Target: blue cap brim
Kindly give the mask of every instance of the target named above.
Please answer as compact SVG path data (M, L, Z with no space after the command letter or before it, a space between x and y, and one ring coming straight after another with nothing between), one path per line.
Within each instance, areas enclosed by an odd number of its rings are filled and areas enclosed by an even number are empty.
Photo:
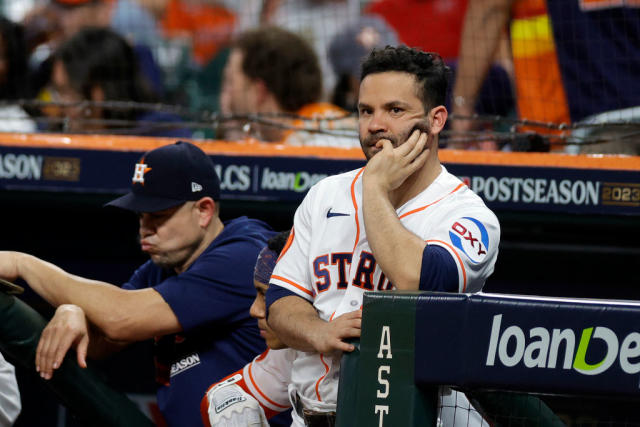
M185 200L181 200L145 195L136 194L131 192L104 205L105 206L111 206L136 212L156 212L171 208L185 203Z

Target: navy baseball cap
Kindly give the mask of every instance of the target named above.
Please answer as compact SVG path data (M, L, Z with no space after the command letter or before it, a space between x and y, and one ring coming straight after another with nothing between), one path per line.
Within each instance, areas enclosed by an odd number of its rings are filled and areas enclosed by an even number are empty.
M132 180L132 189L129 193L106 204L105 206L113 206L128 210L139 212L155 212L177 206L187 201L195 201L207 196L217 201L220 195L220 183L212 161L199 147L187 142L179 141L174 144L160 147L145 153L135 165Z

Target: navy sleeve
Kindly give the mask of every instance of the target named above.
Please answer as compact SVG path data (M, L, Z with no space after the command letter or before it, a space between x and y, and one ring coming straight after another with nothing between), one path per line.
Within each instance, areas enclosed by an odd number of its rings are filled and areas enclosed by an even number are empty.
M304 299L295 293L285 288L275 284L270 284L265 297L266 307L266 315L268 319L268 311L271 305L276 301L287 296L296 296L302 299Z
M149 287L151 280L152 270L154 269L151 261L147 261L147 262L138 268L127 282L121 286L123 290L124 289L129 290L134 290L143 289Z
M458 271L456 263L450 253L445 249L440 246L434 245L427 245L423 252L419 288L421 290L428 291L458 292Z
M238 242L238 244L224 246L202 255L198 262L186 271L176 276L170 277L153 287L170 306L185 331L214 323L218 325L228 325L247 318L249 308L253 302L256 294L252 279L253 270L259 247Z

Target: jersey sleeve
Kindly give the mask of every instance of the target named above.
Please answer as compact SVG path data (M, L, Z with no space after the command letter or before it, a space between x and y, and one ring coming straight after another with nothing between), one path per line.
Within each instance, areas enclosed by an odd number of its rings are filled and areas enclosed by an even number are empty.
M457 266L453 258L447 250L440 246L436 245L426 245L423 251L419 288L420 290L425 291L458 292L459 289L458 270Z
M290 348L280 350L268 350L254 360L243 368L243 376L245 379L247 390L261 405L264 409L270 419L269 411L276 413L281 412L291 407L288 394L288 386L291 381L292 360Z
M226 247L207 253L205 257L186 271L176 276L169 277L154 288L169 305L177 317L184 330L188 331L206 325L227 325L246 320L248 310L255 297L255 291L252 285L251 278L258 250L252 246L247 245L242 252L242 256L238 256L239 252Z
M148 261L135 270L135 271L128 281L121 286L122 289L130 290L134 290L143 289L149 286L150 278L152 273L151 272L151 261Z
M186 271L178 275L168 275L148 261L135 271L129 280L121 287L129 291L151 287L158 292L171 308L186 332L202 326L231 324L248 319L248 311L255 297L255 291L252 281L253 270L260 248L256 245L241 241L232 244L221 246L212 251L206 252Z
M257 401L263 409L268 419L291 407L288 396L288 385L290 381L290 376L292 360L289 349L282 350L267 350L244 367L210 386L201 402L201 414L206 426L208 422L208 413L210 402L209 395L226 386L234 384L240 387Z
M488 208L481 206L471 207L453 210L456 214L446 216L435 225L425 240L427 244L439 246L448 252L456 265L458 276L458 292L479 292L487 279L493 271L497 255L500 236L500 229L498 221L494 214ZM423 264L423 269L428 267Z
M291 231L288 241L283 249L270 279L270 284L275 284L292 292L308 301L313 302L315 297L315 292L310 279L308 265L309 254L310 250L313 212L313 200L317 192L317 186L313 186L310 190L306 197L296 211L294 218L294 225Z

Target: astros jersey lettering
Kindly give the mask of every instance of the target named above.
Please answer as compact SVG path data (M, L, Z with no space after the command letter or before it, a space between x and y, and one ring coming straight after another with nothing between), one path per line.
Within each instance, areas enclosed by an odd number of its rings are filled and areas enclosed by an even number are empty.
M271 284L285 288L312 303L322 319L328 321L342 314L361 308L364 291L389 290L394 288L377 264L367 239L362 212L362 169L326 178L312 187L295 214L293 230L270 280ZM481 290L487 277L492 273L497 255L500 231L498 220L477 195L443 167L441 173L431 185L396 211L403 226L426 241L427 245L438 245L449 253L458 269L458 292L477 292ZM292 386L298 393L305 407L322 411L335 410L339 372L340 354L328 355L298 351L292 369ZM430 289L428 283L420 289Z

